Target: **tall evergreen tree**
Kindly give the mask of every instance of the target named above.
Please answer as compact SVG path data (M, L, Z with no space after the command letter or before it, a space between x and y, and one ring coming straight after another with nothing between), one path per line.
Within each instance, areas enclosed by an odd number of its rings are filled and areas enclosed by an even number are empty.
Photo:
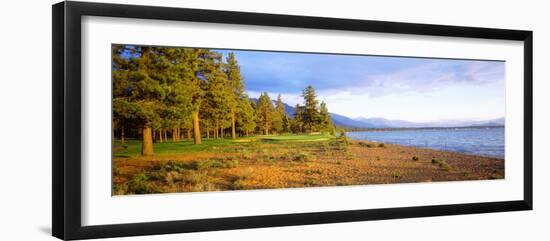
M318 129L319 114L318 103L317 97L314 89L310 84L302 91L302 96L304 99L304 110L302 118L305 129L309 132L312 132Z
M260 95L257 106L256 113L256 117L257 123L258 125L265 135L269 135L269 130L273 128L273 123L274 119L276 116L276 112L272 102L267 93L268 92L265 92Z
M248 136L250 132L254 130L256 128L255 113L254 109L247 95L245 93L245 95L240 101L240 108L239 106L240 111L238 112L237 119L237 123L239 127L239 130L247 136Z
M303 111L304 113L303 107L298 104L296 104L295 107L295 111L294 118L292 124L293 124L292 129L293 132L296 133L302 133L303 131Z
M284 103L283 103L281 95L279 94L277 98L276 107L276 114L274 118L274 124L273 128L277 131L275 132L284 132L283 124L283 120L286 116L285 110L284 107Z
M283 103L280 93L278 96L276 107L277 112L279 116L281 123L280 130L277 130L284 133L292 132L291 131L291 126L290 119L287 114L284 105L284 101Z
M155 123L159 123L166 108L166 106L163 101L165 95L163 87L165 80L162 75L156 73L163 72L165 68L162 64L158 64L159 55L157 49L149 47L123 46L115 46L113 49L113 69L112 73L113 83L113 106L114 116L131 116L133 122L137 124L141 130L142 136L142 144L141 155L154 155L152 137L152 129Z
M208 107L206 107L212 119L214 126L214 137L222 137L224 128L226 128L231 116L232 107L234 104L234 99L232 93L232 89L228 83L227 74L224 72L223 65L220 54L211 51L210 58L208 61L207 68L208 73L205 76L204 88L205 90L204 98L207 103Z
M320 119L319 117L320 123L319 123L321 131L326 131L332 133L334 133L334 126L332 122L332 119L328 110L326 103L323 100L320 105Z
M237 113L242 110L238 108L241 107L240 102L244 96L245 90L243 82L243 78L240 72L240 68L233 52L231 52L226 59L225 67L225 71L228 81L229 87L231 90L231 96L229 105L231 110L231 129L232 139L236 139L236 119Z
M160 48L159 54L160 54L159 62L167 66L164 72L161 73L166 80L163 84L165 95L164 101L167 106L163 118L168 126L172 129L173 139L175 141L180 141L182 138L181 128L188 128L192 123L192 115L194 108L192 104L192 93L194 89L190 83L192 83L192 79L195 75L195 71L194 66L189 63L190 59L189 53L186 53L189 49L164 47L165 48Z
M204 79L203 75L207 60L209 56L209 50L196 48L182 48L183 56L183 64L187 66L187 67L184 73L185 82L187 83L190 90L189 95L191 99L192 113L193 139L195 144L201 144L201 134L199 121L200 115L199 111L203 100L204 92L202 88L202 82Z
M114 143L114 133L115 129L119 130L120 136L120 144L124 146L125 127L128 123L132 123L132 119L134 119L135 110L132 109L133 107L126 95L128 83L128 76L130 71L130 60L126 58L122 58L121 54L133 51L122 45L114 45L112 48L112 63L113 67L112 76L112 85L113 101L112 138Z

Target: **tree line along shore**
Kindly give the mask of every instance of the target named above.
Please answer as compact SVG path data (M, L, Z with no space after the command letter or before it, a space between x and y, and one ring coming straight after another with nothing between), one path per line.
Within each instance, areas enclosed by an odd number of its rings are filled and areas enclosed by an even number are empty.
M180 141L186 138L198 146L205 139L220 139L226 136L235 139L239 136L279 134L290 133L329 133L334 135L336 129L329 114L327 104L318 100L313 86L307 86L302 90L303 105L297 104L295 113L292 117L286 114L281 94L274 105L267 92L262 92L257 101L249 98L237 59L232 51L224 58L222 53L207 49L197 48L162 47L128 45L112 45L112 56L113 124L112 139L118 138L123 146L127 136L141 140L141 155L150 156L154 154L154 142Z

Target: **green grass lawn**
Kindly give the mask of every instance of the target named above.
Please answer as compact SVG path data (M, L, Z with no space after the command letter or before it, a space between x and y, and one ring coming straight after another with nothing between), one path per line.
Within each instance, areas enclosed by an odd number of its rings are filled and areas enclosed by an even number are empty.
M201 145L196 145L191 141L172 142L154 143L154 149L155 155L171 155L181 153L193 153L206 151L217 152L224 152L246 147L257 145L262 142L269 142L275 144L279 143L282 144L292 142L306 142L327 141L335 138L333 135L295 135L265 136L241 137L234 140L228 138L216 140L209 140L203 139ZM116 148L114 155L114 157L136 157L140 156L141 148L141 141L137 140L127 140L125 143L125 148ZM115 140L115 147L120 147L119 140Z
M283 135L281 136L258 136L257 138L261 140L279 142L300 142L319 141L326 141L335 138L334 136L328 135Z

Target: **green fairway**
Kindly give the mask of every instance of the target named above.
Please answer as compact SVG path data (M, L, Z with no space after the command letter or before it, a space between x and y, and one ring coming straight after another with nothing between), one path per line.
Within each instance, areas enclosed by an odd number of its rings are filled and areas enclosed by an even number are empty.
M257 138L261 140L279 142L300 142L319 141L326 141L335 138L334 136L328 135L283 135L281 136L258 136Z

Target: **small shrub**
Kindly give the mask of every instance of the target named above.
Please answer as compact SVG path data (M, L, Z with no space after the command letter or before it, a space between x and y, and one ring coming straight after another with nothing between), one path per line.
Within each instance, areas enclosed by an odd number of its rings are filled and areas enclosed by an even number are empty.
M244 189L244 180L240 179L235 180L232 184L232 189L235 190L240 190Z
M413 156L412 159L414 161L418 161L419 159L419 157L417 156Z
M247 152L241 154L241 158L245 160L251 160L253 157L253 155L249 153L245 153Z
M231 158L231 159L226 160L216 159L210 159L202 161L196 161L192 163L193 169L198 170L204 170L212 168L234 168L238 166L238 161Z
M305 173L307 175L320 174L318 175L322 174L322 171L319 169L315 169L317 170L306 170Z
M336 138L340 141L338 142L345 145L349 144L349 141L346 134L345 130L341 130L339 136Z
M451 166L447 163L445 162L447 161L437 158L433 158L432 160L432 164L436 164L440 166L439 167L446 171L447 171L451 170Z
M164 180L165 182L170 184L171 183L176 182L174 181L179 181L177 180L179 177L179 173L174 171L170 171L172 172L167 172L164 176Z
M344 178L336 183L336 186L343 186L352 185L354 184L353 179L351 179L347 177Z
M382 148L385 148L386 147L385 143L380 143L379 142L378 147Z
M123 195L128 193L128 185L126 184L113 184L113 195Z
M245 182L249 177L253 171L253 170L250 166L248 169L244 170L243 170L236 176L231 185L231 188L234 190L239 190L244 189L245 183Z
M227 168L236 168L238 166L239 162L236 160L229 160L231 161L226 161L225 166Z
M195 162L189 162L191 163L185 162L169 161L156 167L156 170L158 170L162 172L169 172L174 171L179 172L183 170L194 169L198 168L197 167L197 163Z
M341 161L337 161L336 163L337 165L341 165L343 163Z
M196 185L202 183L207 183L207 177L205 172L191 171L185 171L187 172L180 173L178 177L178 179L184 182L192 185Z
M439 167L446 171L447 171L451 170L451 166L445 162L443 162L439 164Z
M442 163L443 160L436 158L434 158L431 160L432 164L438 164Z
M214 184L206 182L207 183L199 183L192 186L191 186L190 190L193 192L213 191L217 191L219 190Z
M347 138L346 133L346 131L344 130L340 130L339 134L339 138L346 139Z
M301 152L294 156L294 159L293 157L292 161L297 162L307 162L311 160L311 157L306 153Z
M165 172L157 171L153 171L147 174L147 176L148 176L150 180L155 180L153 181L159 180L163 180L166 173Z
M400 171L396 171L392 172L391 176L396 179L397 179L401 178L402 174Z
M147 175L142 172L140 172L132 177L132 178L128 183L128 190L130 193L139 194L144 194L149 193L151 192L149 183L148 182L149 179Z
M201 161L197 162L196 169L199 170L203 170L213 168L221 168L225 166L225 165L221 160L213 159L207 159L209 160Z
M205 171L184 170L180 172L173 171L169 172L164 175L164 181L169 184L171 184L175 182L182 182L186 184L195 185L201 183L206 183L207 181L207 175L206 171Z
M311 186L315 185L315 181L312 179L309 178L305 180L304 183L305 186Z
M462 173L464 177L469 177L470 175L471 174L467 171L465 171Z
M359 146L370 148L376 147L375 146L375 145L370 143L362 142L357 143L359 144Z

